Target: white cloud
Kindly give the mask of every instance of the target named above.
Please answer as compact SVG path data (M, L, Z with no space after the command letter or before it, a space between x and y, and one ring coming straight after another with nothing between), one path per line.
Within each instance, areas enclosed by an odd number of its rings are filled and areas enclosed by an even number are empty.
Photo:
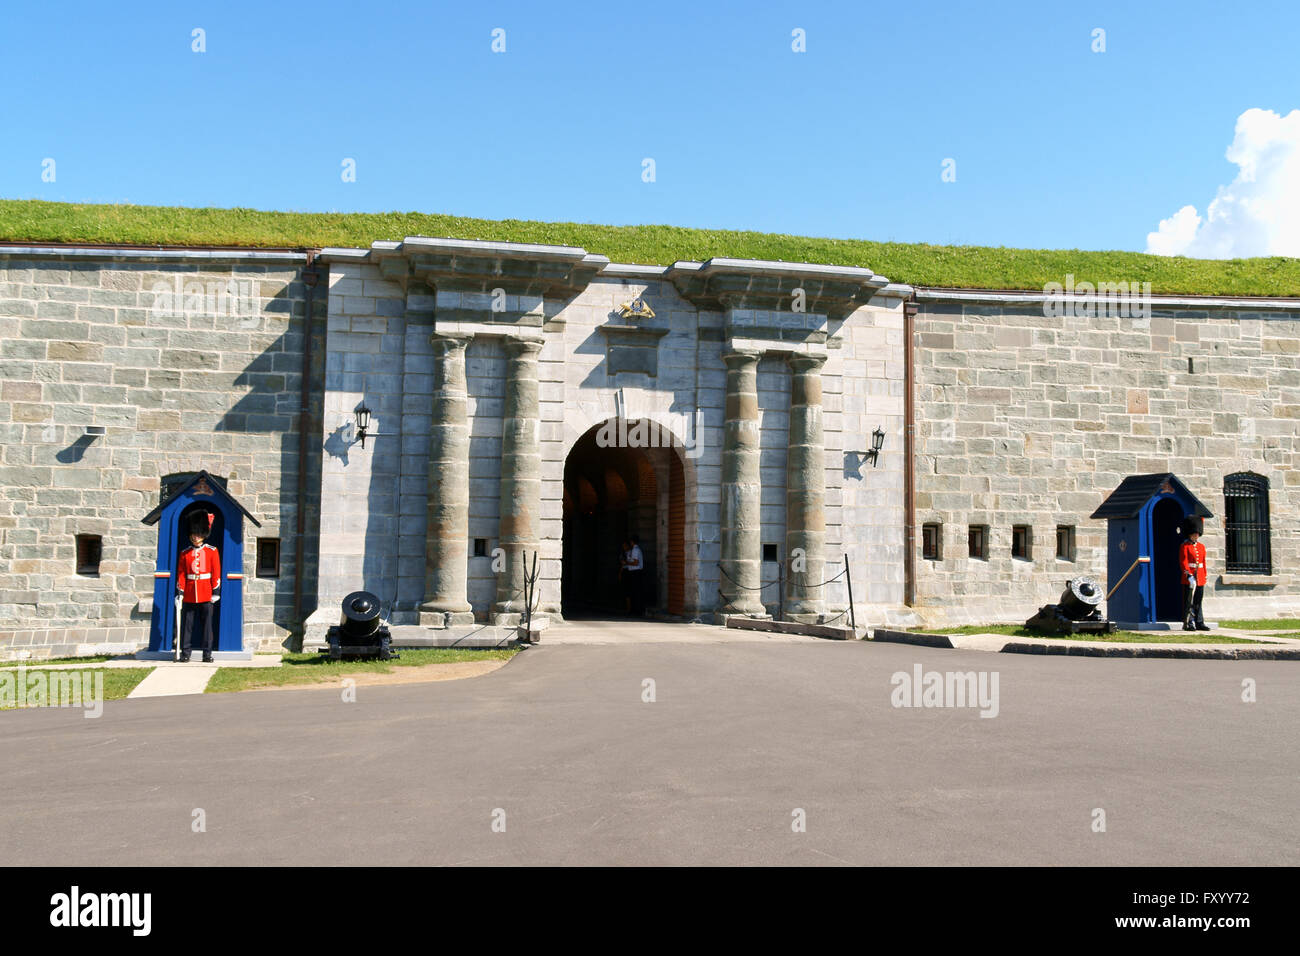
M1183 254L1195 238L1198 228L1203 221L1193 205L1186 205L1171 217L1160 221L1157 232L1147 234L1147 253L1170 256Z
M1300 257L1300 108L1284 116L1271 111L1254 108L1242 113L1236 124L1234 139L1225 157L1238 166L1238 174L1231 183L1220 187L1202 218L1193 205L1185 205L1172 216L1160 222L1157 231L1147 234L1147 253L1214 259L1273 255Z

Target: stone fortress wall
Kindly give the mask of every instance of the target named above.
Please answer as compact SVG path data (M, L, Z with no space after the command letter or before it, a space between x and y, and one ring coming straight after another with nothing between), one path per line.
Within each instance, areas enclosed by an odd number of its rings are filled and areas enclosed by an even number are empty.
M1106 581L1106 522L1088 518L1127 475L1173 472L1216 516L1205 522L1209 569L1205 606L1210 617L1265 616L1300 607L1300 303L1154 299L1148 316L1049 314L1039 294L985 295L920 290L915 329L916 405L917 611L930 623L1024 620L1042 605L1055 602L1068 578L1082 574ZM1273 574L1231 574L1224 567L1224 477L1250 471L1269 479ZM940 524L942 544L938 559L923 559L921 525ZM988 559L971 558L967 531L972 524L989 528ZM1033 528L1029 559L1012 557L1012 527L1023 523ZM1077 545L1073 560L1057 559L1056 526L1074 527Z
M51 657L136 650L148 641L158 531L140 520L159 503L164 476L204 469L227 479L227 489L262 522L262 528L246 527L245 638L247 646L275 648L292 629L300 409L306 298L303 253L33 249L0 247L0 590L0 656ZM283 542L277 577L260 577L254 572L256 536ZM308 495L305 593L314 600L315 516L318 500ZM78 573L77 535L98 537L101 551L97 573ZM308 432L307 485L317 485L320 455L313 425ZM318 295L317 356L323 361L323 296Z
M245 528L245 646L271 650L296 640L309 613L318 629L337 622L339 598L362 587L377 592L395 622L436 627L511 620L523 565L497 572L472 544L540 552L541 611L560 614L566 462L584 434L610 420L656 423L676 439L684 491L684 616L708 621L725 608L813 620L836 617L848 604L843 580L816 593L770 584L796 546L813 555L807 581L831 578L849 556L858 624L1024 619L1078 573L1105 578L1105 524L1087 517L1127 475L1173 471L1217 516L1208 522L1211 617L1298 611L1300 538L1300 302L1157 299L1149 317L1050 316L1039 294L912 290L862 269L720 259L662 267L618 265L575 248L414 238L322 253L0 247L0 658L135 650L147 640L158 532L140 519L160 502L165 478L207 469L264 525ZM1223 478L1249 471L1269 480L1273 573L1227 573L1222 564ZM914 298L916 615L905 606L904 302ZM668 459L655 452L659 498L638 520L655 521L657 596L665 597ZM309 266L315 254L305 471L298 469ZM257 538L280 542L275 576L256 573ZM78 573L77 536L99 538L98 570ZM988 559L967 555L969 526L989 528ZM1031 526L1029 554L1011 557L1012 527ZM1074 553L1056 557L1056 527L1074 528ZM354 431L359 404L374 412L364 448ZM302 576L296 567L299 492L305 496ZM939 525L940 553L925 557L922 525ZM866 454L878 428L885 442L874 464ZM625 314L636 299L650 306L654 317Z

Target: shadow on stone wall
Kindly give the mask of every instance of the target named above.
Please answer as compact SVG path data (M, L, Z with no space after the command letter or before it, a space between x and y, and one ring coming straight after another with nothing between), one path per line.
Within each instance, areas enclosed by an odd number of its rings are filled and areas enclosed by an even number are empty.
M278 457L271 451L253 451L251 473L224 476L254 490L252 494L231 493L266 525L270 517L278 520L280 543L279 576L274 578L270 615L254 611L248 599L262 587L245 588L245 628L260 623L272 622L290 632L283 645L290 650L300 646L304 620L316 607L319 542L321 448L320 425L323 399L326 289L323 283L317 285L311 326L312 357L307 421L300 424L306 290L300 271L264 308L265 313L290 313L289 329L250 362L234 380L234 387L249 389L217 421L214 431L236 436L229 452L240 453L237 435L280 435ZM257 536L270 536L267 529L250 528L244 542L244 570L246 581L266 582L257 571ZM305 482L302 552L301 604L295 616L295 589L298 573L298 483ZM305 473L299 474L300 441L306 440ZM254 631L253 641L259 644L268 637ZM267 513L268 499L274 501L275 515Z

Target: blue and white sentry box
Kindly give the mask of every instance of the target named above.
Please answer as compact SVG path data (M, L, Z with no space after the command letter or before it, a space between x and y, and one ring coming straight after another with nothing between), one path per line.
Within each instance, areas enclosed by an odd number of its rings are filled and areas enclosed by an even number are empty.
M243 520L246 516L258 528L261 523L226 491L220 482L205 471L199 471L143 519L146 525L158 524L158 540L149 648L149 655L170 658L173 650L176 611L174 603L178 557L189 544L185 531L196 512L207 512L214 517L207 542L218 549L221 568L220 600L213 618L214 654L220 660L252 657L243 647Z
M1090 517L1108 520L1107 590L1129 574L1107 604L1107 617L1115 621L1134 625L1182 621L1183 597L1179 554L1187 529L1192 526L1202 529L1204 519L1214 515L1171 473L1127 477ZM1144 556L1152 560L1133 568L1134 563Z

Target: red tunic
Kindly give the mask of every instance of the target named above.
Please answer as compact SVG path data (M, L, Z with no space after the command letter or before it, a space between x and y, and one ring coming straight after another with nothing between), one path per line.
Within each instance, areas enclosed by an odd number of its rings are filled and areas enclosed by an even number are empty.
M1183 585L1187 587L1189 578L1195 576L1196 585L1204 586L1207 580L1206 565L1206 550L1204 545L1199 542L1193 543L1186 540L1181 547L1180 557Z
M219 553L215 547L205 543L196 548L190 548L182 552L179 562L177 592L183 594L183 603L206 603L211 601L214 591L220 590L220 564Z

